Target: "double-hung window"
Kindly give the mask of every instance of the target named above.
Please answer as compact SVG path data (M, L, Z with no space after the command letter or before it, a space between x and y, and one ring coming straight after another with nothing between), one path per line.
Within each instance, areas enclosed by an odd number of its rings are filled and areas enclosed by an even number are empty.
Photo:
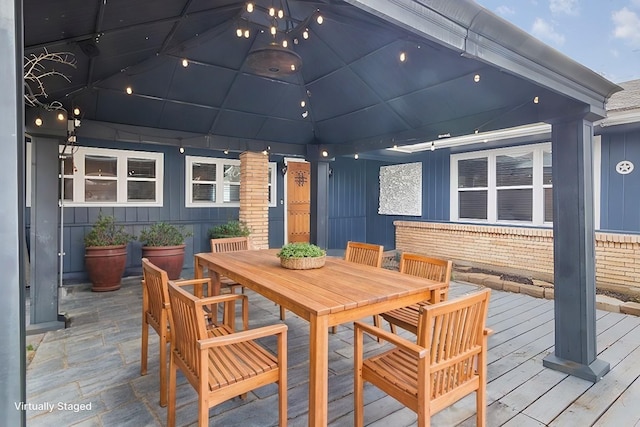
M156 153L84 147L67 148L63 162L63 195L66 206L162 206L163 200L163 153Z
M473 221L491 223L505 223L543 225L550 225L553 219L551 163L551 143L524 146L451 155L451 221Z
M186 207L216 207L227 206L232 207L239 206L240 196L240 160L190 156L185 156L186 166ZM275 206L275 181L276 163L269 161L268 172L268 194L269 206Z

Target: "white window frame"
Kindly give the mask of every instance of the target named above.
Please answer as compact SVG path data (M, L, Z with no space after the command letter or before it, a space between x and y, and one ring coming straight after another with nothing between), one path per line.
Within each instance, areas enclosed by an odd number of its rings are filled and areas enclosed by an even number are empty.
M216 198L220 197L222 199L224 192L224 165L240 165L240 159L219 158L196 156L185 156L185 207L190 208L217 207L239 207L239 202L210 201L196 202L193 201L193 163L197 163L216 164L216 178L215 182L216 190ZM273 208L277 205L276 201L277 193L277 166L276 162L268 162L269 173L271 177L271 184L268 185L268 190L271 194L271 201L268 206Z
M552 227L552 222L544 222L544 188L552 188L552 185L543 185L543 155L545 151L551 152L551 142L496 149L484 150L450 155L450 220L477 223L546 226ZM497 187L496 182L496 157L503 155L522 155L533 152L533 164L532 221L497 220L497 190L507 188L531 188L531 186L519 186ZM488 187L479 189L487 189L487 219L477 219L459 218L459 212L458 195L459 191L458 184L458 161L479 158L488 158Z
M75 146L65 148L65 154L72 155L75 168L73 175L63 175L60 179L73 178L73 195L71 200L63 200L63 205L67 207L117 207L121 206L132 207L152 207L163 206L164 159L164 153L99 148ZM88 155L113 157L117 158L117 194L115 202L93 202L84 200L85 192L85 158ZM156 170L155 178L147 178L143 180L155 181L155 191L156 199L152 201L134 200L136 201L127 201L127 183L131 180L141 180L137 178L128 178L128 165L126 161L130 158L151 160L155 161Z

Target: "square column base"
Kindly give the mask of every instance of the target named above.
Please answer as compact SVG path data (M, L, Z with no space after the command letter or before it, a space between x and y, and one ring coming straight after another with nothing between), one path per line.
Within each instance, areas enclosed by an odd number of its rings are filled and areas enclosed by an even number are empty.
M587 365L582 364L566 359L560 358L554 354L550 354L543 359L543 366L549 368L593 382L598 382L610 369L609 363L596 358L591 364Z

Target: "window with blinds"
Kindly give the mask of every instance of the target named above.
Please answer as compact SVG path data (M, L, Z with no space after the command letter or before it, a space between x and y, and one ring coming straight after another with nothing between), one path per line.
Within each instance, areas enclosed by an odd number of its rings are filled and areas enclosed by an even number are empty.
M240 176L240 160L190 156L185 156L187 177L185 177L186 187L186 207L192 207L239 206L241 181ZM269 162L268 167L269 179L268 192L269 206L275 206L276 194L276 186L271 183L276 183L276 162Z
M473 221L491 223L523 223L537 225L551 224L553 218L551 162L551 148L550 143L451 155L451 221Z

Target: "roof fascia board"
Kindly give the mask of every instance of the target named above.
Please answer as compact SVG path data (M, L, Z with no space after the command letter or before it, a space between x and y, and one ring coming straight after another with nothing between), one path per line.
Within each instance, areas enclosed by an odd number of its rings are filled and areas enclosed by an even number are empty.
M306 146L302 144L290 144L218 135L203 134L130 125L88 120L82 120L81 126L76 129L77 138L88 138L97 140L136 143L162 145L198 149L240 152L248 151L259 152L268 149L270 154L301 156L306 155Z

